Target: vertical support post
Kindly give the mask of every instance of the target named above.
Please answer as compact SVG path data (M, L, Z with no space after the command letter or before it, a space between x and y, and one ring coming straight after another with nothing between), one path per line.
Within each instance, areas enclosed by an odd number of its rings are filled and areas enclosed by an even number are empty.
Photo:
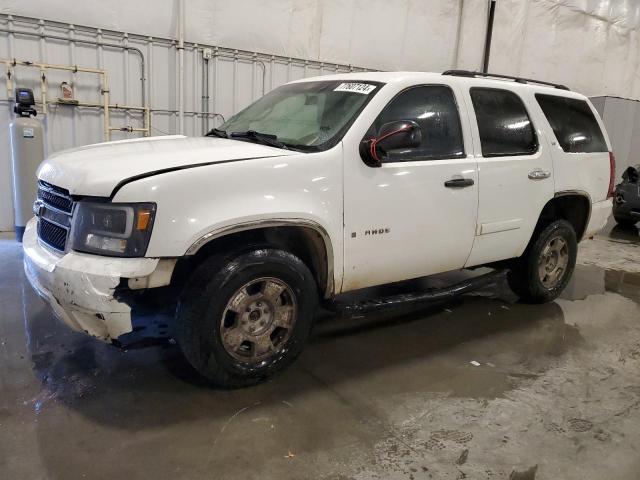
M145 106L144 114L145 122L144 120L144 125L147 130L143 133L145 137L151 136L151 127L150 112L150 108L147 106Z
M129 65L129 51L125 48L123 51L123 59L124 63L123 67L124 85L124 102L126 105L130 104L130 98ZM131 116L128 109L124 111L125 125L131 125ZM122 38L122 43L124 47L128 47L128 33L125 32Z
M109 97L108 92L104 91L108 89L108 84L105 88L104 74L102 80L101 92L103 96L103 123L104 141L110 141ZM98 45L98 69L104 69L104 50L103 45ZM97 29L97 40L99 44L101 44L103 40L103 34L101 29Z
M41 91L42 113L42 115L46 117L47 111L47 81L46 70L43 66L38 70L40 71Z
M12 32L8 34L8 50L10 59L14 59L15 55L14 44L15 36L13 32L14 28L14 20L12 15L8 15L8 29ZM7 64L7 72L12 75L8 75L7 88L7 93L9 101L13 101L14 95L13 85L15 74L15 69L13 69Z
M151 114L149 106L153 104L154 100L154 92L153 87L154 83L147 79L147 86L146 109L147 125L148 131L147 136L151 136ZM147 39L147 78L150 79L153 73L153 52L154 50L153 37L149 36Z
M255 99L255 84L256 70L257 54L253 53L252 57L251 68L251 100L254 101Z
M110 123L109 100L109 90L108 79L106 73L102 73L102 87L103 99L104 121L104 133L105 141L110 141L111 137Z
M484 49L483 57L483 61L482 72L487 74L489 62L491 46L493 27L495 14L496 0L490 0L489 8L489 12L487 26Z
M457 69L459 64L459 55L461 43L463 28L464 0L459 0L459 13L457 25L456 38L456 43L453 55L451 69Z
M272 90L274 87L273 83L274 81L274 76L275 60L275 56L271 55L270 59L269 84L269 90Z
M43 63L47 63L47 44L44 36L45 32L45 22L41 18L38 22L38 33L40 34L39 43L39 60ZM54 145L52 135L47 134L45 137L45 155L48 156L54 150L53 145ZM49 122L47 117L43 117L42 123L44 131L47 132L49 131ZM9 89L9 82L8 87Z
M185 31L184 33L185 21L185 0L178 0L179 8L179 14L178 23L179 31L178 54L179 58L178 91L178 110L179 126L178 130L181 135L184 135L184 79L185 81L184 72L184 39Z
M69 28L68 35L69 39L70 55L72 65L77 65L76 50L76 45L74 41L75 33L75 27L73 24L69 24ZM72 136L72 146L77 145L78 119L78 109L74 108L71 113L72 117L72 122L73 126L71 134ZM74 89L77 77L75 73L71 72L71 83Z
M213 66L214 70L213 75L213 86L212 90L213 94L212 108L212 112L218 112L217 97L219 82L219 64L218 66L219 58L219 48L215 46L213 54Z
M192 101L193 108L192 123L192 131L195 136L198 131L197 122L198 124L198 116L196 112L198 108L197 98L198 86L198 71L200 67L200 61L198 57L199 48L197 42L192 49L192 55L194 71L193 74Z
M232 114L237 113L237 89L238 67L238 50L234 50L233 59L233 66L232 89Z

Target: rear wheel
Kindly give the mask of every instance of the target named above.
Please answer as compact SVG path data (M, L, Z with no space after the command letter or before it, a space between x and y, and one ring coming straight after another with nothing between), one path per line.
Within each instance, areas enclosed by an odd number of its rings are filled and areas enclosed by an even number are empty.
M317 289L312 273L298 257L281 250L266 248L232 256L210 258L196 270L187 284L177 312L178 341L186 357L198 372L216 384L227 387L240 387L254 384L274 374L292 362L301 351L310 332L317 301Z
M629 228L634 227L637 222L637 221L631 218L627 217L623 217L614 215L614 218L617 224L623 227L625 227Z
M577 252L577 241L575 232L571 224L564 220L558 220L553 222L539 232L534 240L527 248L524 255L517 260L508 275L508 282L513 291L524 301L531 303L543 303L551 301L558 297L568 283L575 267Z

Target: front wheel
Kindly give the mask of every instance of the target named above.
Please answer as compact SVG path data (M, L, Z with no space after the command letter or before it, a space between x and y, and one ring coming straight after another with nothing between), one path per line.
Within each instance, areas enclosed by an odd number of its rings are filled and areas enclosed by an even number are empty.
M177 312L178 342L185 356L198 372L216 384L225 387L239 387L255 384L282 369L294 360L300 352L310 332L318 296L314 277L304 263L291 253L276 249L264 248L237 255L210 258L196 270L187 284Z
M556 220L540 231L525 252L523 256L516 260L508 276L508 281L511 288L523 301L531 303L544 303L552 301L559 296L568 283L574 270L577 256L577 241L575 232L572 225L565 220Z

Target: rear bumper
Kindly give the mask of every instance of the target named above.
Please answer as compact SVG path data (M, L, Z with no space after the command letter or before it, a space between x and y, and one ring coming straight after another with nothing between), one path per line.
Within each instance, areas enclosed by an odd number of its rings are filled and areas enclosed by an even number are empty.
M611 215L613 203L611 199L594 203L592 206L590 218L585 232L582 238L588 238L594 235L603 229Z
M627 201L624 203L614 203L613 208L613 212L616 217L631 220L640 221L640 199L636 200L638 201L632 202Z
M35 218L27 224L23 240L24 262L24 270L29 281L38 294L50 305L57 317L74 330L81 331L107 342L114 340L124 334L132 331L132 313L131 306L115 297L116 289L121 283L122 279L132 279L136 282L149 278L156 270L160 262L159 258L117 258L71 252L62 255L54 253L40 244L37 238Z

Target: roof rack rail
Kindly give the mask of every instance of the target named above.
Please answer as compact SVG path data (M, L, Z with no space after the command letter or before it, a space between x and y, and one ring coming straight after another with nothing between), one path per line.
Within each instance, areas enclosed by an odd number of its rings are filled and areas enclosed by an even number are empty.
M447 70L441 74L446 75L466 77L470 77L474 78L476 77L491 78L512 80L518 83L526 84L530 84L530 83L548 86L564 90L571 91L567 86L544 81L537 80L505 75L472 71L462 70Z

